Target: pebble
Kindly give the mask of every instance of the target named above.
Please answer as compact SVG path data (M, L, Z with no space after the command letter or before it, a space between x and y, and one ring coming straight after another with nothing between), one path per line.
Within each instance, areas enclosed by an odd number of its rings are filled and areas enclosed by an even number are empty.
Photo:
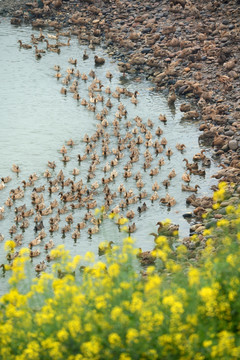
M238 145L238 141L234 139L235 140L230 140L228 144L229 148L232 150L236 150L239 146Z

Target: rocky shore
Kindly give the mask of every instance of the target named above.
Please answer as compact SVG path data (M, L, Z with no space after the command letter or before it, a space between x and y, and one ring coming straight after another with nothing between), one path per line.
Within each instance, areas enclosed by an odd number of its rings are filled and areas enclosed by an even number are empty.
M214 176L220 181L239 183L240 175L240 60L240 7L239 1L233 0L225 1L205 0L193 1L187 0L137 1L117 0L107 1L47 0L32 2L24 0L15 1L3 0L0 3L0 15L5 16L10 16L12 24L19 25L30 22L36 28L50 27L57 30L63 28L78 37L80 43L102 44L117 62L121 72L133 74L137 77L144 76L153 82L155 89L164 93L169 96L177 96L185 99L185 104L181 108L187 121L199 121L201 134L198 141L213 148L213 156L219 160L221 170ZM203 200L190 199L189 201L197 210L193 213L201 219L202 212L212 207L211 200L206 201L204 206ZM231 194L234 200L239 199L239 188L237 185ZM223 215L215 211L212 216L217 219ZM199 226L203 226L201 220Z

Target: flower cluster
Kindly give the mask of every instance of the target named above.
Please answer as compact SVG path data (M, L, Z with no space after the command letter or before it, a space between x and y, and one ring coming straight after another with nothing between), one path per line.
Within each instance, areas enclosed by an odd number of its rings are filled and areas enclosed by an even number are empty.
M201 360L206 359L240 359L240 249L239 245L240 235L239 206L231 206L226 212L225 217L217 221L213 227L206 230L207 240L197 263L189 260L191 258L185 246L181 245L176 249L172 248L167 237L160 234L155 240L156 246L152 254L155 260L155 265L148 266L145 271L139 269L138 252L131 237L124 238L122 246L114 245L106 251L104 261L95 261L93 253L87 253L84 258L76 257L72 259L62 246L52 251L52 256L56 259L52 274L42 273L39 279L33 279L28 288L20 285L26 281L25 269L29 258L27 251L22 250L20 257L15 259L12 267L11 290L0 299L0 358L5 360L32 360L36 359L73 360L84 360L117 359L121 360L142 359L146 360L167 359ZM9 242L7 250L11 252L12 246ZM220 193L216 199L220 200Z

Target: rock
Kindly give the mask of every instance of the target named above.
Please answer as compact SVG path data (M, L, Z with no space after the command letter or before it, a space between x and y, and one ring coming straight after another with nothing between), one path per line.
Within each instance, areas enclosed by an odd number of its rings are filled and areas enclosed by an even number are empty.
M228 144L229 148L232 150L236 150L238 147L238 141L234 139L232 140L230 140Z
M152 50L151 48L143 48L141 51L141 53L146 54L150 53Z
M187 219L188 218L192 218L193 216L192 212L188 212L182 215L184 219L185 217Z

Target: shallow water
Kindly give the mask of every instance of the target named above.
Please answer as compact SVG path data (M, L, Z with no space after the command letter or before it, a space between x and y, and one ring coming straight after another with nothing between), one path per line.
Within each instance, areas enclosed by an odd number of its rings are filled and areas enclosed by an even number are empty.
M62 79L66 74L66 69L74 67L67 62L70 57L79 59L76 69L88 75L92 68L104 85L103 91L108 85L114 92L117 86L125 87L131 91L139 90L138 105L133 105L128 97L121 95L121 102L125 105L128 112L127 119L120 119L119 129L122 137L127 132L124 123L131 121L130 133L136 125L133 117L140 116L145 124L149 118L155 124L151 131L155 142L155 130L159 126L164 130L163 136L169 141L162 155L155 156L153 147L148 148L153 155L152 168L156 167L160 158L164 156L165 164L160 170L158 175L151 178L149 174L150 169L143 171L144 153L146 149L145 144L139 145L140 155L139 161L133 164L132 171L133 176L126 180L123 177L123 167L129 160L129 151L124 150L124 156L115 168L119 174L114 182L108 185L115 192L120 183L124 183L127 190L132 189L136 196L139 192L133 177L140 170L145 184L143 190L147 191L148 197L141 202L146 201L148 209L145 213L138 214L137 208L141 203L135 204L124 210L123 215L130 209L134 209L137 230L134 234L136 245L144 250L152 249L154 245L153 237L148 235L156 230L156 222L168 218L180 225L180 237L189 235L189 223L181 216L187 211L192 210L186 207L186 199L191 193L181 192L182 175L185 171L183 158L187 158L191 163L193 155L201 150L198 144L199 133L195 124L181 120L182 114L179 110L180 101L176 101L176 107L174 111L169 108L165 97L152 91L152 84L144 80L138 82L122 77L113 61L100 46L93 51L86 46L80 46L76 38L71 39L71 47L62 47L60 55L49 52L39 60L35 59L34 50L19 49L17 41L21 39L24 43L29 43L32 32L36 36L40 33L28 27L15 27L10 25L8 19L3 19L0 25L0 73L1 77L0 96L0 177L11 176L12 180L0 193L0 206L3 206L9 195L9 191L16 188L34 172L40 177L35 186L48 185L43 175L49 161L55 161L57 166L54 172L50 169L54 178L62 167L66 178L70 177L74 167L80 168L80 173L74 181L82 180L88 187L95 181L100 182L104 174L102 170L104 165L114 159L113 153L106 158L101 155L101 138L94 150L101 156L101 162L97 167L94 180L87 184L87 171L91 162L91 155L79 165L76 154L84 154L85 144L82 140L85 133L91 136L99 123L95 116L105 107L102 103L97 103L96 113L89 111L73 98L72 92L65 96L60 94L61 80L57 80L53 68L55 64L61 65ZM56 245L64 243L71 254L83 254L89 250L97 254L99 241L115 239L116 244L122 237L113 223L107 220L97 234L89 238L87 230L91 223L81 232L81 237L74 243L71 234L86 212L86 207L73 211L74 221L70 231L63 240L60 230L51 237L48 230L50 216L44 217L44 223L47 236L39 247L42 256L33 259L34 266L45 258L44 244L52 238ZM23 199L17 200L10 209L5 206L5 218L0 223L0 232L5 236L5 240L10 238L8 231L14 221L14 208L26 203L28 211L31 207L31 188L27 188ZM217 171L213 160L211 167L206 169L206 177L192 176L191 185L199 184L201 188L197 191L200 196L211 194L210 188L215 182L210 176ZM151 204L152 184L157 180L160 186L159 198L164 197L167 192L177 200L176 206L169 209L157 201ZM117 139L113 134L113 122L119 101L111 97L114 106L106 117L110 125L105 129L110 135L109 149L117 148ZM77 145L67 150L71 160L64 167L59 150L71 137ZM33 230L34 222L32 216L29 227L24 233L23 247L27 245L36 235ZM87 82L79 80L79 95L88 100L88 88L92 81L90 77ZM167 191L162 184L173 168L176 170L177 176L171 180L171 185ZM100 185L96 196L98 208L104 203L103 185ZM105 58L105 65L95 68L93 59L96 54ZM59 199L58 193L50 196L46 190L44 196L46 207L55 199ZM4 241L0 245L0 263L5 263ZM12 163L18 164L21 170L19 176L11 172ZM178 143L184 143L187 147L183 154L174 147ZM0 294L5 292L7 288L6 282L2 276ZM158 118L161 113L167 116L167 125L162 124ZM66 225L65 218L70 212L61 216L60 229ZM174 152L169 160L164 152L170 147ZM108 70L114 74L111 83L105 76ZM118 196L110 207L110 210L119 203L122 197ZM90 58L83 62L82 57L86 48ZM60 42L66 42L67 38L61 37ZM45 43L39 44L39 48L45 48ZM103 92L105 102L109 96ZM207 150L206 156L210 157L210 150ZM55 208L52 216L56 215L57 210ZM44 30L45 35L50 31ZM65 187L64 192L70 190ZM19 228L17 234L22 233ZM110 176L109 171L105 177Z

